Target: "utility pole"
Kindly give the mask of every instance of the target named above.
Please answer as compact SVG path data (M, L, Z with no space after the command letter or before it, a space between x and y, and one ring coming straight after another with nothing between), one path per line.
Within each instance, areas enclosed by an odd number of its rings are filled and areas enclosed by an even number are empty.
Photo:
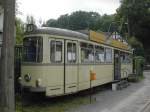
M3 36L2 53L0 67L0 112L15 112L15 103L14 86L14 44L15 26L15 0L3 0L4 16Z

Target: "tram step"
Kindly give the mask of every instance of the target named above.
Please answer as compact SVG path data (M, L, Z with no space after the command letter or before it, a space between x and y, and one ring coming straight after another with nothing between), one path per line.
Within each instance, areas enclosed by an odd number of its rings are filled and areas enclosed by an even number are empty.
M126 88L130 85L129 84L127 80L123 80L117 83L117 90L122 90L120 89Z

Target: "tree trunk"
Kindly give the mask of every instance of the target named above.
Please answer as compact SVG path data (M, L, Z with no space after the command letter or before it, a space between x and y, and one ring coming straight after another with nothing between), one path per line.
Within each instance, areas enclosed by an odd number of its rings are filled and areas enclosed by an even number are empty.
M4 19L3 36L2 53L0 67L0 112L15 112L15 105L14 88L14 34L15 34L14 30L15 26L15 0L3 0L4 2Z

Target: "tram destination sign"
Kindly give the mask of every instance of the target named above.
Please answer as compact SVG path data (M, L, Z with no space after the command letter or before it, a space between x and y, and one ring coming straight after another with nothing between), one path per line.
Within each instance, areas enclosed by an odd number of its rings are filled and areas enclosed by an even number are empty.
M100 43L105 43L106 39L105 34L101 32L101 33L93 31L90 31L90 40L93 41Z

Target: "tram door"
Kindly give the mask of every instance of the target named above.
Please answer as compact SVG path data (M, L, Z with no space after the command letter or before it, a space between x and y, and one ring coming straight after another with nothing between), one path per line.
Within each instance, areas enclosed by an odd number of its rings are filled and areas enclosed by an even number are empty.
M120 80L121 78L121 63L120 52L117 50L115 50L114 53L114 80Z
M78 79L78 54L77 50L78 52L77 45L77 41L67 40L65 40L65 91L64 89L65 93L71 93L76 92L78 87L77 88L78 83L77 85Z

